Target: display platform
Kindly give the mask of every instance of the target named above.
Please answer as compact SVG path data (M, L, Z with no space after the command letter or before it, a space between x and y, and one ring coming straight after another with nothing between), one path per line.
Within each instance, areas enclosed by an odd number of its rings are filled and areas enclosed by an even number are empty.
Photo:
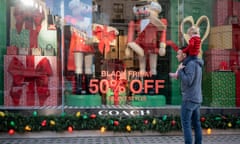
M101 96L97 94L95 95L77 95L71 94L73 95L66 95L65 98L66 105L71 106L100 106L101 104Z
M166 99L164 95L135 95L133 98L132 102L131 103L132 106L136 106L149 107L154 107L165 106L166 104Z

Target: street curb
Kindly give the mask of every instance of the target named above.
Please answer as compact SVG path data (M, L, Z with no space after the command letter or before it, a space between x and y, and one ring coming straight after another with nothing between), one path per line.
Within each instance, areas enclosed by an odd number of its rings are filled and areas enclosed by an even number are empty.
M179 131L173 131L164 133L148 131L144 132L133 132L129 133L125 132L105 132L103 133L98 130L83 130L81 131L75 131L71 132L71 133L67 131L61 132L53 132L49 131L39 132L33 132L17 133L13 134L15 135L10 135L7 133L5 133L1 132L0 135L1 138L46 138L69 137L124 137L139 136L143 137L154 136L181 136L183 132ZM203 129L203 135L240 135L240 130L230 129L225 130L223 129L221 130L217 129L213 129L212 128L211 133L207 133L207 129Z

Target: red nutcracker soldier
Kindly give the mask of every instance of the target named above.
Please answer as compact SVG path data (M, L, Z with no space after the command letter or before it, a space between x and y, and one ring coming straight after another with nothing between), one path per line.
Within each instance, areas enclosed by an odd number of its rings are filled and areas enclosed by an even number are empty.
M139 61L139 65L141 78L142 80L145 73L146 75L147 62L149 58L149 65L150 69L149 73L150 75L149 79L151 79L155 80L157 77L157 60L158 54L163 57L166 53L166 30L167 20L163 18L159 19L158 15L162 10L161 5L155 0L147 0L135 6L134 5L133 11L135 15L138 20L136 21L130 21L128 31L128 41L126 51L126 55L128 56L129 55L129 51L130 49L137 53ZM137 37L134 39L135 32L137 32Z

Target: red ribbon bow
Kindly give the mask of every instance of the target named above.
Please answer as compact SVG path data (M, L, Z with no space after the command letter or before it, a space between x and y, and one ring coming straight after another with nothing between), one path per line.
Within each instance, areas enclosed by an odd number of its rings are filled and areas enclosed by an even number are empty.
M37 88L37 92L39 99L39 103L41 106L44 105L45 100L50 96L50 91L48 87L49 76L53 75L52 69L49 61L45 56L37 65L35 69L34 67L34 56L26 56L26 67L25 69L24 65L21 60L14 56L10 63L8 68L8 72L12 75L13 80L12 85L10 92L14 105L19 105L20 99L21 96L23 92L22 87L25 83L27 86L26 94L27 96L27 105L30 106L34 105L35 101L35 95L34 97L35 91L35 81L36 83Z
M25 24L25 29L32 30L33 30L34 27L34 25L37 32L40 32L42 26L41 26L43 19L44 21L45 16L44 11L40 11L39 9L25 9L20 6L16 6L14 10L14 15L16 22L16 29L18 33L18 35L21 31L23 27L24 22Z
M93 35L96 36L99 41L98 47L101 53L104 54L104 45L105 47L105 53L109 52L110 48L110 43L116 38L115 31L113 30L108 32L108 28L105 24L103 27L103 28L99 26L96 26L96 28L93 32Z

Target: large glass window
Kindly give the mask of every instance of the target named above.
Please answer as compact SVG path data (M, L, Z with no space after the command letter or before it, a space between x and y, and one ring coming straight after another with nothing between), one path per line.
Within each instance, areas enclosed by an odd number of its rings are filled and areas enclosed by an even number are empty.
M202 84L203 106L210 107L240 107L240 64L240 0L234 0L145 0L66 0L9 0L0 5L2 9L0 15L5 19L1 19L0 40L1 57L0 64L1 75L0 88L1 106L6 107L58 106L66 107L103 107L107 106L134 107L151 107L155 108L180 105L182 99L179 79L171 78L168 73L176 71L179 63L176 57L178 49L188 46L190 38L187 33L188 28L194 26L199 29L200 41L200 51L198 55L204 62Z

